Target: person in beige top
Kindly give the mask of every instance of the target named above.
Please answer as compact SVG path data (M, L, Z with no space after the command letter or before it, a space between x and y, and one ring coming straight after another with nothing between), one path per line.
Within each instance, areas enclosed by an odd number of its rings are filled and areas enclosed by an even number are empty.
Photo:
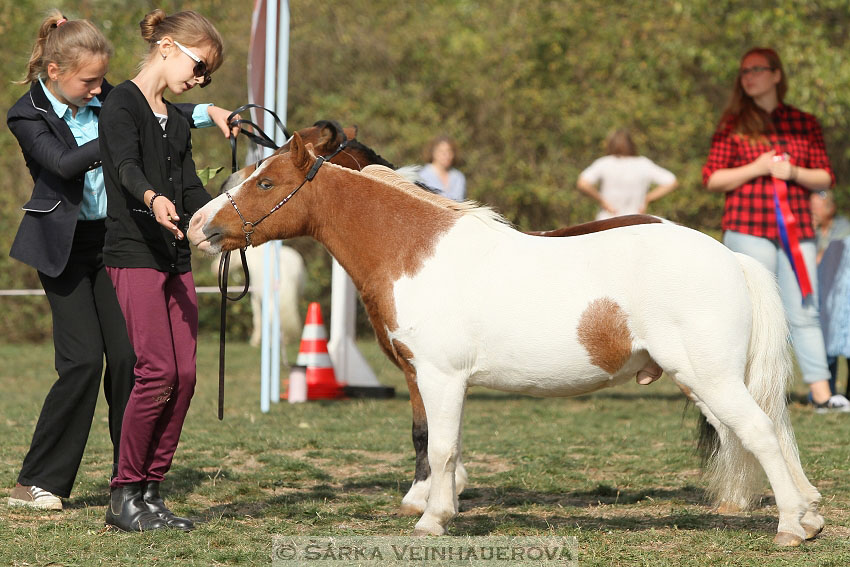
M600 220L623 215L645 213L650 203L666 195L675 189L678 183L675 174L657 165L649 159L639 155L628 131L624 129L619 129L609 134L606 140L607 155L596 160L580 174L577 184L578 189L598 202L601 208L595 219Z

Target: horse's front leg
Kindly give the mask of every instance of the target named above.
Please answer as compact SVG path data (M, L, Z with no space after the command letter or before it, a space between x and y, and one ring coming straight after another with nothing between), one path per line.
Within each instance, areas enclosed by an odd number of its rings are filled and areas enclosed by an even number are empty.
M416 379L415 370L411 367L407 367L404 373L409 392L413 419L412 430L412 438L416 458L414 478L413 483L403 498L399 511L403 515L420 515L424 513L427 504L430 487L430 479L431 471L428 461L428 425L424 407ZM461 493L467 484L468 475L462 463L461 455L458 454L455 476L455 487L457 496Z
M404 515L421 515L424 511L427 504L428 495L430 488L430 469L427 456L428 434L428 427L425 410L416 380L415 370L410 366L404 372L410 396L413 422L412 427L412 438L416 460L413 484L403 498L400 508L400 513Z
M428 460L431 466L431 480L427 504L424 513L415 526L414 535L443 535L450 520L458 513L458 503L455 476L461 446L460 429L466 390L465 379L459 376L449 376L432 371L424 373L420 370L418 382L429 425L428 444Z

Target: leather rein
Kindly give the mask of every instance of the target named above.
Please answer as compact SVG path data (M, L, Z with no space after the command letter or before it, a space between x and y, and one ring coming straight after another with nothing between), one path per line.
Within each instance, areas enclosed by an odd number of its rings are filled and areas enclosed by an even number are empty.
M220 315L219 374L218 410L218 419L223 421L224 397L226 329L226 309L227 301L238 301L248 294L250 282L250 276L245 253L247 246L252 246L251 236L256 226L288 202L306 183L312 181L323 163L330 160L346 148L350 141L343 131L343 141L335 151L327 156L319 156L302 182L267 213L254 222L246 221L229 191L224 192L242 221L242 229L246 239L246 246L239 249L245 282L243 290L234 298L227 294L231 250L221 254L217 279L221 296ZM275 121L276 126L282 130L288 141L291 137L287 130L275 113L261 106L253 104L246 104L233 111L228 118L228 123L231 128L245 124L250 125L257 133L244 130L239 131L256 144L276 150L280 149L269 136L252 121L245 119L234 120L235 115L251 108L256 108L271 114ZM237 173L237 136L230 136L232 159L232 173Z

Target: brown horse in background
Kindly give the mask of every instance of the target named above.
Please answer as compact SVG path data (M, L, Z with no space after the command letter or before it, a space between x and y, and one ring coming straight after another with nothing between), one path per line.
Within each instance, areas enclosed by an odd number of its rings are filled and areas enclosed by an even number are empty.
M297 131L303 142L311 144L316 155L326 157L331 163L359 171L369 165L382 165L396 170L395 166L356 139L358 130L356 126L344 128L334 121L319 120L313 126ZM414 372L400 366L404 374L410 396L413 417L412 436L416 457L414 480L408 492L402 500L401 513L420 516L425 509L430 477L430 468L427 457L428 431L426 415ZM528 235L548 237L566 237L577 236L634 225L660 223L660 218L648 215L628 215L599 221L595 221L544 231L526 231ZM262 160L234 173L227 178L221 188L221 193L235 188L255 172ZM466 485L467 475L459 455L456 472L456 490L459 495ZM289 151L290 143L288 141L271 155L277 155ZM653 379L660 377L661 369L653 370L646 375ZM386 353L390 360L396 361L392 353ZM423 187L433 192L429 187Z

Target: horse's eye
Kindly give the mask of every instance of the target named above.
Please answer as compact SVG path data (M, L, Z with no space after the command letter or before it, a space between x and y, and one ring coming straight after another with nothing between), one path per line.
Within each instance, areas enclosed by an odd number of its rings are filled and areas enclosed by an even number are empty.
M259 180L257 184L259 188L263 189L264 190L269 190L273 188L274 187L273 183L270 179L264 178L260 180Z

